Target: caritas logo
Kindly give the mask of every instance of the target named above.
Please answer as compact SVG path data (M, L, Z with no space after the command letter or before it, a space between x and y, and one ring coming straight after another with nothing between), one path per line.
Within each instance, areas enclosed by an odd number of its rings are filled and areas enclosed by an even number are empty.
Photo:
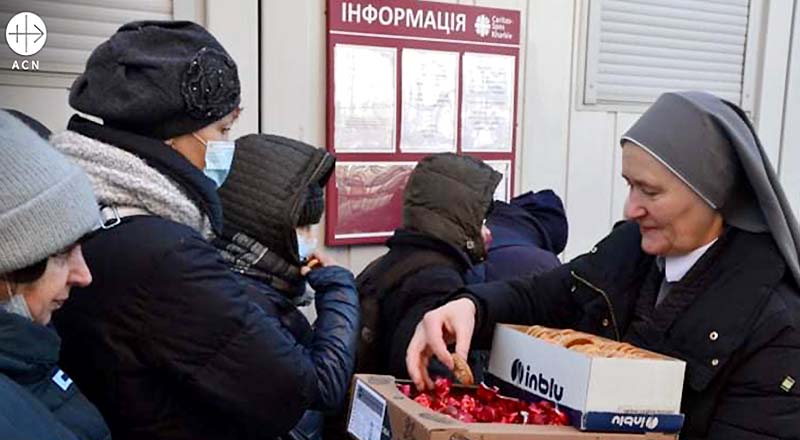
M485 15L481 14L476 19L474 26L476 32L481 38L485 37L490 34L491 26L491 22L489 18Z
M512 381L521 386L536 392L552 401L560 402L563 398L564 390L563 386L558 385L553 378L546 378L541 373L531 372L531 365L526 365L519 359L515 359L512 364L511 369L511 377Z

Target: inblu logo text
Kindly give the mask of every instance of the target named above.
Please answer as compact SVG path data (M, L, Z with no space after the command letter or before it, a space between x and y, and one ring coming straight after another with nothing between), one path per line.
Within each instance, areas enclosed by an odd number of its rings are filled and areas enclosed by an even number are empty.
M653 430L657 428L659 423L658 417L652 416L625 416L617 415L612 418L611 423L618 426L623 427L627 426L628 427L646 428L649 430Z
M562 401L564 390L563 386L558 385L553 378L546 378L539 372L531 372L531 365L524 365L520 359L515 359L511 367L511 378L513 382L530 390L536 391L541 395L557 402Z

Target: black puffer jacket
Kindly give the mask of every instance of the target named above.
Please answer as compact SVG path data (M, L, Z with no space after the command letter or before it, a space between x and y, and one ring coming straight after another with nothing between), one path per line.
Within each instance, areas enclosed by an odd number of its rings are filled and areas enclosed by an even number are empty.
M76 289L70 301L53 318L62 340L62 366L103 413L116 439L225 439L270 438L290 430L316 395L316 382L301 365L308 359L298 350L285 350L295 343L279 319L252 302L246 288L234 277L217 250L195 230L185 225L157 216L127 216L118 226L98 232L83 243L83 253L95 279L88 288ZM89 137L124 149L143 159L148 165L167 176L221 229L221 208L213 183L189 162L162 142L103 127L86 121L74 120L68 128ZM291 400L284 396L302 396Z
M295 399L303 402L307 410L301 423L285 437L294 439L319 438L322 428L322 412L334 412L343 409L354 369L357 338L360 323L358 298L352 273L340 267L330 266L311 271L306 278L315 293L314 305L317 315L313 329L306 319L286 296L267 284L244 276L239 277L241 282L248 286L249 297L264 310L267 315L274 317L281 322L285 336L282 340L285 353L296 352L292 356L298 363L293 366L296 374L303 377L312 384L302 386L299 390L312 390L310 394L302 396L299 392L285 396L284 401Z
M800 439L800 386L794 383L800 376L800 293L769 234L755 234L730 228L671 290L657 309L654 305L661 278L652 257L641 252L639 228L633 222L620 226L588 253L541 277L471 286L460 292L475 299L479 311L476 344L485 346L489 343L495 323L539 324L561 328L573 328L615 339L622 339L639 346L685 360L687 364L682 403L686 419L681 438L726 440L763 439Z
M277 136L258 134L238 139L230 176L218 192L226 214L223 237L215 241L241 282L248 287L251 299L268 314L281 322L287 335L284 348L287 353L295 352L302 362L293 367L313 382L314 394L309 396L291 395L284 399L301 399L308 409L301 422L285 437L294 439L321 438L323 415L320 411L335 412L343 408L354 368L357 337L360 326L360 310L353 275L349 270L334 266L313 269L304 279L299 273L299 260L295 228L310 185L324 186L333 169L334 157L324 151L298 141ZM313 329L295 306L298 295L306 290L306 280L314 291L317 316ZM247 236L245 241L257 241L247 246L239 246L242 234Z
M472 158L445 154L431 155L419 163L412 174L405 190L403 214L404 224L387 243L390 252L373 262L358 276L357 283L362 305L364 326L360 339L358 371L406 377L405 351L417 323L424 313L454 290L464 285L467 271L476 263L485 258L486 252L480 230L492 201L494 190L501 176L489 166Z
M50 328L36 324L25 318L0 310L0 397L1 417L7 418L8 426L0 421L0 438L7 439L37 438L101 440L110 438L110 433L100 413L81 393L73 382L57 365L60 342L58 335Z

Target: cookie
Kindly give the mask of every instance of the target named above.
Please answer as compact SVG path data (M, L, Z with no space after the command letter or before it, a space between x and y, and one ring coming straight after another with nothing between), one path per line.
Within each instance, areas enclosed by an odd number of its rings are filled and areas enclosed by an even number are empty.
M474 384L474 378L470 368L467 362L459 355L453 352L452 357L454 364L454 368L453 373L456 379L462 384L466 385L470 385Z

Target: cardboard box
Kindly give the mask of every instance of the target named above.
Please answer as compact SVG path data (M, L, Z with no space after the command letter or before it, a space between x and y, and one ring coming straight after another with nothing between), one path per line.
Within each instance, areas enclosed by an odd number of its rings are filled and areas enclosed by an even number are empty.
M531 401L546 399L565 409L576 427L582 430L614 432L678 432L683 424L683 416L680 412L685 362L665 356L663 360L649 359L629 359L592 357L528 335L524 332L528 327L499 324L495 329L486 383L499 387L502 394Z
M401 393L394 378L390 376L364 375L356 375L354 381L348 421L348 433L357 440L419 439L424 440L567 440L675 440L675 435L652 433L644 434L586 433L569 426L547 426L482 423L464 423L445 415L437 413L418 404Z

